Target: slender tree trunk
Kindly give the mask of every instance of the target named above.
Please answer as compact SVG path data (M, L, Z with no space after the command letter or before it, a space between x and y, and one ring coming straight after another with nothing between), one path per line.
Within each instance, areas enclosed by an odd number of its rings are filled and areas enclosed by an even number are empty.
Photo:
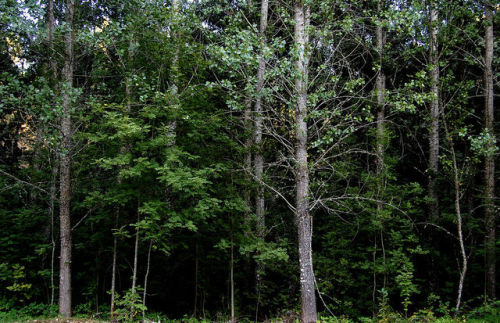
M462 266L460 269L460 274L458 290L457 296L456 311L458 313L461 304L463 287L467 269L468 262L464 244L463 232L462 227L462 220L460 202L460 184L458 176L458 171L455 153L453 146L453 143L451 143L452 147L452 153L454 172L455 201L455 207L457 219L457 229L460 247L460 251L462 258Z
M235 314L234 291L234 244L232 240L231 239L230 269L230 296L231 316L231 323L236 323Z
M197 314L198 291L198 274L199 254L198 256L199 251L198 242L196 242L195 249L195 269L194 296L194 302L193 317L196 318Z
M380 219L383 208L383 195L386 183L385 168L385 147L387 138L385 130L385 95L386 79L383 68L383 61L385 38L383 27L379 24L376 25L376 38L378 57L378 71L376 81L376 90L378 110L377 111L376 136L376 152L377 156L376 163L377 191L377 215ZM385 288L387 278L386 269L384 242L382 227L379 231L381 242L384 270L384 275L383 288ZM382 1L378 0L377 9L378 16L381 16L382 8Z
M485 8L485 16L487 24L485 39L485 67L484 71L485 83L485 127L490 135L490 139L487 147L489 152L485 157L485 222L486 226L485 235L486 260L485 269L485 282L486 296L491 299L495 299L496 279L495 280L496 270L495 266L496 258L495 246L496 242L495 221L495 171L495 165L494 154L490 152L494 150L495 144L494 139L494 106L493 71L492 66L494 37L493 32L493 16L491 4L486 1Z
M252 154L251 149L252 143L252 139L249 135L246 140L244 145L246 153L245 154L244 164L245 170L245 177L250 183L250 178L248 175L252 170ZM245 104L243 119L243 125L246 132L250 134L251 125L252 121L251 114L252 99L247 98ZM247 209L245 212L245 224L250 228L250 224L251 202L251 189L245 188L244 196L245 202ZM245 235L248 235L250 233L245 230Z
M110 313L112 319L114 317L114 313L116 284L116 274L117 252L117 247L118 239L116 235L114 235L113 240L113 246L112 265L112 269L111 290L111 296ZM115 219L115 229L119 228L118 227L119 213L119 207L117 207Z
M256 180L258 185L255 200L255 207L257 223L257 237L263 240L265 235L265 210L264 189L261 185L263 174L264 163L262 141L263 120L262 111L262 92L264 87L266 64L264 56L265 36L268 20L268 0L262 0L261 5L259 33L261 49L257 74L256 100L255 105L255 130L254 137L256 148L255 158L254 163ZM264 268L262 261L258 261L256 271L256 282L257 294L260 294L260 290ZM256 317L258 314L259 304L256 305ZM260 299L258 296L258 303Z
M134 229L136 230L134 248L134 260L133 264L132 283L131 290L135 295L136 289L137 275L138 259L139 239L140 233L139 226ZM131 305L130 319L132 320L134 319L134 315L135 309L134 304ZM138 212L137 219L137 224L139 224L140 218L139 219L139 214ZM138 201L138 205L137 209L137 213L140 205L140 201Z
M436 180L438 172L439 152L440 145L439 140L439 116L440 112L439 101L439 69L438 46L438 42L437 38L438 32L438 16L437 5L434 0L430 2L430 41L431 43L429 57L430 64L432 65L431 78L431 91L433 95L430 108L431 109L430 114L431 123L430 127L429 144L428 194L430 199L429 204L429 210L431 219L434 223L439 219L439 203L436 185Z
M148 278L150 270L150 262L151 252L152 248L153 240L151 239L149 244L147 260L147 264L145 276L144 281L143 301L142 303L144 309L146 306L146 300L147 290ZM144 322L145 316L145 310L143 309L142 314L143 320Z
M462 260L457 294L457 298L455 310L458 314L461 304L462 296L464 282L467 270L468 262L465 247L463 234L461 209L460 198L461 192L460 185L459 172L454 146L453 138L450 136L444 116L442 111L443 122L450 147L453 169L453 178L454 182L455 198L454 202L456 215L457 219L457 229L458 239L460 247L460 252Z
M179 70L179 47L175 44L174 55L172 61L171 71L172 75L172 84L170 90L172 97L174 98L176 109L177 111L178 105L178 92ZM177 123L175 118L174 120L170 121L168 125L168 131L167 135L170 140L170 146L175 145L176 139L176 129ZM179 0L172 0L173 20L173 25L177 25L179 21L178 13L179 11ZM175 38L178 33L174 33ZM173 27L178 29L178 26Z
M55 291L54 274L55 252L56 246L54 229L55 229L54 221L55 215L55 207L57 174L59 170L55 159L51 166L52 167L50 191L49 212L50 220L51 242L51 288L50 305L54 304ZM57 78L57 64L54 55L54 0L49 0L47 6L47 39L49 51L49 65L51 72L51 84L54 88Z
M133 271L132 278L132 286L131 288L134 293L136 289L137 274L138 258L138 254L139 240L140 232L139 227L135 227L136 232L135 234L134 253ZM138 224L140 220L139 215L137 218L137 224Z
M56 161L54 159L54 165L52 165L51 183L50 190L50 206L49 211L50 215L51 237L51 298L50 305L54 304L55 290L55 286L54 277L56 241L55 238L55 204L57 189L56 185L58 169Z
M312 257L312 218L309 212L309 178L307 154L308 133L307 118L307 94L308 72L308 57L307 52L308 41L307 28L309 24L309 8L304 6L304 1L300 0L295 3L294 9L295 13L295 43L298 53L297 53L295 86L296 96L296 107L295 111L296 123L295 133L296 137L296 220L298 228L299 259L300 269L301 297L301 316L302 322L307 323L316 322L317 318L314 281L314 277Z
M63 114L61 120L61 133L62 137L61 146L60 169L60 238L61 242L60 259L59 307L59 314L65 317L71 317L71 262L72 254L71 231L70 209L71 191L71 164L72 160L71 153L72 130L71 109L71 92L73 83L74 54L73 50L74 36L73 25L74 5L73 0L67 0L65 17L68 30L65 35L65 58L63 74L65 84L63 92Z

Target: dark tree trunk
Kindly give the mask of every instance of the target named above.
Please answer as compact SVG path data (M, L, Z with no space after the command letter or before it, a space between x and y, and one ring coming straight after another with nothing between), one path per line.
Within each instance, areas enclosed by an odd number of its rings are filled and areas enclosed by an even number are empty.
M488 153L485 159L485 223L486 227L485 234L486 261L485 268L485 283L486 295L488 298L495 299L496 278L495 280L496 270L495 265L496 259L495 244L496 240L495 223L495 208L494 204L495 198L495 164L493 151L495 144L494 139L494 110L493 71L492 66L494 37L493 32L493 16L491 4L485 3L485 16L487 24L485 39L485 67L484 71L485 83L485 127L491 138L488 142Z
M309 212L309 179L307 149L308 136L307 115L307 94L308 72L308 56L306 52L308 43L307 27L309 23L309 8L305 7L303 1L297 1L294 8L295 14L295 44L298 51L298 57L296 63L296 71L297 75L295 80L296 102L295 117L296 115L296 127L295 131L296 141L296 220L298 228L299 260L300 270L301 298L301 316L302 322L307 323L316 322L317 318L316 308L314 278L312 255L312 218Z
M71 262L72 254L71 231L70 206L71 198L71 173L72 151L71 152L72 138L71 101L71 93L73 82L74 54L73 50L74 36L73 25L74 5L73 0L67 0L65 17L68 30L65 35L65 59L63 72L63 76L65 84L63 91L63 114L61 120L61 133L62 137L61 146L60 169L60 238L61 242L60 259L59 307L59 314L66 317L71 317Z

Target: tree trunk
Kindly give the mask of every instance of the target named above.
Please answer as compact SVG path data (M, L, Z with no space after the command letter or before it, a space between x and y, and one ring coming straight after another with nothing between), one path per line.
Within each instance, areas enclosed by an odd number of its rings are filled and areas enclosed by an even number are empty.
M72 133L71 106L71 92L73 84L74 55L73 48L74 37L73 24L74 4L72 0L67 0L65 17L68 30L65 35L65 59L63 73L65 87L63 90L63 114L61 120L61 133L62 137L61 146L60 169L60 238L61 242L60 259L59 307L59 315L66 317L71 317L71 261L72 255L71 232L70 207L71 193L71 172L72 153L71 149Z
M51 183L50 190L50 206L49 211L50 215L51 237L51 296L50 305L54 304L55 290L54 276L56 243L55 236L55 204L57 184L57 174L59 170L57 166L55 159L54 161L54 165L52 165Z
M172 59L172 64L171 68L172 78L173 79L170 91L172 96L175 103L176 111L178 108L178 87L179 65L179 49L177 45L175 45L174 55ZM170 140L170 146L175 145L176 139L176 129L177 123L175 118L174 120L170 121L168 125L168 131L167 135ZM173 20L173 24L177 24L179 21L178 17L179 5L179 0L172 0ZM175 33L174 36L178 36Z
M146 274L145 272L144 282L143 301L142 303L144 309L146 307L146 300L147 290L148 278L150 270L150 263L151 253L153 242L153 241L151 238L148 250L147 261ZM144 323L145 321L145 310L143 309L142 313L143 321Z
M376 152L377 156L376 163L377 191L377 217L381 218L381 214L383 207L383 193L386 185L385 166L385 148L387 137L385 131L385 94L386 80L383 68L383 54L385 42L383 27L379 24L376 25L376 38L378 57L378 71L376 81L376 90L378 110L377 111L376 134ZM386 268L383 232L381 228L379 232L381 241L382 253L384 269L384 278L382 287L385 288L387 279ZM379 17L381 16L382 8L382 1L379 0L377 6L377 12ZM374 289L376 285L376 278L374 276ZM377 251L375 248L375 256Z
M460 247L460 252L462 260L462 265L460 269L460 274L457 295L456 307L455 308L457 314L459 310L461 305L463 287L468 265L468 261L465 248L462 225L462 220L460 198L461 193L460 186L459 171L455 152L453 139L450 134L448 130L446 121L444 117L444 113L442 112L443 121L450 148L452 160L455 197L454 201L457 220L457 229L458 239Z
M54 232L55 226L54 227L55 207L57 174L59 170L55 158L52 164L51 183L49 193L50 193L49 210L50 221L51 241L51 288L50 305L54 304L55 291L54 276L55 251L56 245ZM47 26L47 39L49 51L49 65L51 72L51 81L50 83L53 87L57 79L57 64L54 55L54 0L49 0L47 6L47 18L46 22Z
M493 16L491 4L485 3L485 16L487 24L485 39L485 67L484 71L485 83L485 127L490 135L490 139L487 146L488 150L485 160L485 222L486 226L485 235L486 260L485 269L485 282L486 296L491 299L495 299L496 279L495 280L496 270L495 265L496 259L495 244L496 240L495 223L495 164L493 151L495 147L494 136L494 110L493 73L492 65L494 36L493 33Z
M115 294L116 288L116 274L117 252L117 239L118 239L116 235L114 235L113 240L113 245L112 266L111 291L111 296L110 313L112 319L114 316ZM117 207L115 221L115 229L119 228L118 227L119 211L119 207Z
M262 180L264 163L262 141L263 120L262 113L262 93L264 86L265 70L266 70L264 54L265 36L268 20L268 0L263 0L261 3L261 13L259 31L261 49L257 74L256 100L255 105L255 130L254 137L256 149L254 164L257 184L257 192L255 200L257 227L257 237L263 240L265 233L265 211L264 188L262 184L261 185ZM258 260L256 269L257 293L259 295L264 266L262 262ZM258 309L258 303L256 308Z
M431 91L433 96L431 101L430 112L431 126L430 124L429 147L429 159L428 180L429 210L431 219L434 223L439 219L439 204L436 184L436 180L438 172L439 152L440 145L439 140L439 116L440 112L439 101L439 69L438 46L437 33L438 35L438 17L437 4L433 1L431 1L430 6L430 43L429 61L432 66L431 77Z
M302 322L307 323L316 322L317 318L315 297L314 276L312 258L312 218L309 212L309 178L307 154L308 131L307 120L307 94L308 72L308 59L307 50L308 40L307 29L309 22L309 8L305 7L303 1L297 1L294 8L295 14L295 43L298 53L296 64L296 76L295 80L296 102L295 117L296 115L296 127L295 131L296 139L296 212L295 216L298 230L299 257L301 292L301 316Z
M234 290L234 243L232 238L231 240L230 261L230 306L231 316L230 321L231 323L235 323L236 322L235 313Z
M193 317L196 318L197 316L197 312L198 294L198 272L199 258L199 254L198 256L199 251L198 242L196 242L195 249L195 269L194 288L194 300Z

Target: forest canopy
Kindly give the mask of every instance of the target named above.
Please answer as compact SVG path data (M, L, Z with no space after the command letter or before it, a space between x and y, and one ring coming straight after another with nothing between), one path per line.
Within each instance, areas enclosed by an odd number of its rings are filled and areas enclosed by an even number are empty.
M25 0L0 0L0 321L77 316L109 321L190 320L235 322L277 320L285 322L397 322L459 318L484 321L500 321L500 303L496 301L499 202L498 197L498 109L499 78L498 3L494 1L394 0Z

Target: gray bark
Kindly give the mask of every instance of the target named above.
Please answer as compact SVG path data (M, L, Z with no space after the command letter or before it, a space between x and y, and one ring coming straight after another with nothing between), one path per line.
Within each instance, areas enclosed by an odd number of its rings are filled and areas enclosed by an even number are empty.
M439 101L439 69L438 46L438 42L437 38L438 32L438 17L437 4L433 1L431 1L430 8L430 31L431 43L429 56L429 60L432 66L431 77L431 91L433 95L430 106L430 115L431 123L430 127L429 144L428 194L430 199L429 204L429 211L431 219L435 222L439 219L439 205L438 196L436 188L436 179L438 171L439 153L440 144L439 141L439 116L440 112Z
M459 171L455 152L453 139L450 135L445 118L443 111L441 111L443 119L444 126L450 147L453 168L454 196L454 203L457 221L457 228L458 240L460 248L460 252L462 263L459 269L460 270L460 274L458 286L456 306L455 309L458 314L459 309L460 309L462 298L463 287L468 265L468 259L466 253L462 225L461 205L460 200L461 190L460 186Z
M496 261L495 245L496 239L495 220L496 214L494 202L495 200L495 162L493 153L487 153L485 160L485 223L486 227L485 234L486 259L485 270L485 286L486 296L491 299L495 299L496 295L495 291L496 287L496 269L495 265ZM488 151L493 151L495 144L493 139L494 135L494 101L493 78L493 71L492 66L494 37L493 32L493 16L491 4L485 3L485 16L487 24L485 35L485 66L484 70L485 84L485 127L491 136L491 138L488 143Z
M177 110L178 100L178 85L179 65L178 60L179 62L179 49L177 45L175 47L174 55L172 59L172 63L171 70L173 79L170 91L173 98L175 102L176 108ZM175 119L170 121L168 125L167 135L170 140L170 145L175 145L176 139L176 129L177 123ZM179 0L172 0L172 9L174 13L173 18L173 24L177 24L179 20L178 18L179 4Z
M296 149L295 153L296 163L296 221L298 228L299 259L300 271L301 297L301 316L302 322L307 323L316 322L317 318L316 307L314 279L312 256L312 218L309 212L309 179L307 149L308 137L307 112L308 57L307 52L308 40L309 10L302 1L297 1L294 6L295 32L294 30L295 43L297 50L296 73L295 81L296 103L295 115L296 119L296 127L295 131L296 141Z
M380 217L383 207L383 193L386 184L385 169L385 148L387 137L385 131L385 96L386 79L383 68L383 55L385 40L383 29L381 25L377 25L376 30L376 37L378 57L378 64L379 66L376 81L376 90L378 110L377 109L376 143L376 149L377 157L376 164L377 186L377 216ZM379 233L381 241L382 253L384 268L386 265L386 257L385 253L383 232L381 228ZM377 11L379 16L381 16L382 6L382 1L379 0ZM385 288L387 276L384 272L383 288ZM376 284L374 286L375 289Z
M149 247L148 249L147 264L146 271L144 279L144 283L143 300L142 302L143 308L147 307L146 306L147 288L148 280L150 269L151 249L152 250L153 241L154 240L150 239ZM142 313L143 321L144 323L145 321L145 310L143 309Z
M57 174L59 170L57 162L55 160L52 164L52 172L51 177L49 210L51 238L51 289L50 304L54 304L55 291L54 276L55 250L56 246L54 231L55 227L54 226L55 211L56 187ZM47 26L47 39L49 51L49 65L51 72L51 84L55 83L57 79L57 66L54 54L54 0L49 0L47 6L47 18L46 22Z
M64 317L71 317L71 263L72 253L71 230L70 208L71 198L71 165L72 159L71 155L72 133L71 106L71 92L73 84L74 54L73 46L74 42L73 20L74 10L74 5L73 0L67 0L65 16L66 22L69 29L65 35L65 54L63 74L65 85L63 92L63 114L61 118L61 131L62 139L61 143L60 172L60 238L61 242L60 255L60 271L59 294L59 314Z

